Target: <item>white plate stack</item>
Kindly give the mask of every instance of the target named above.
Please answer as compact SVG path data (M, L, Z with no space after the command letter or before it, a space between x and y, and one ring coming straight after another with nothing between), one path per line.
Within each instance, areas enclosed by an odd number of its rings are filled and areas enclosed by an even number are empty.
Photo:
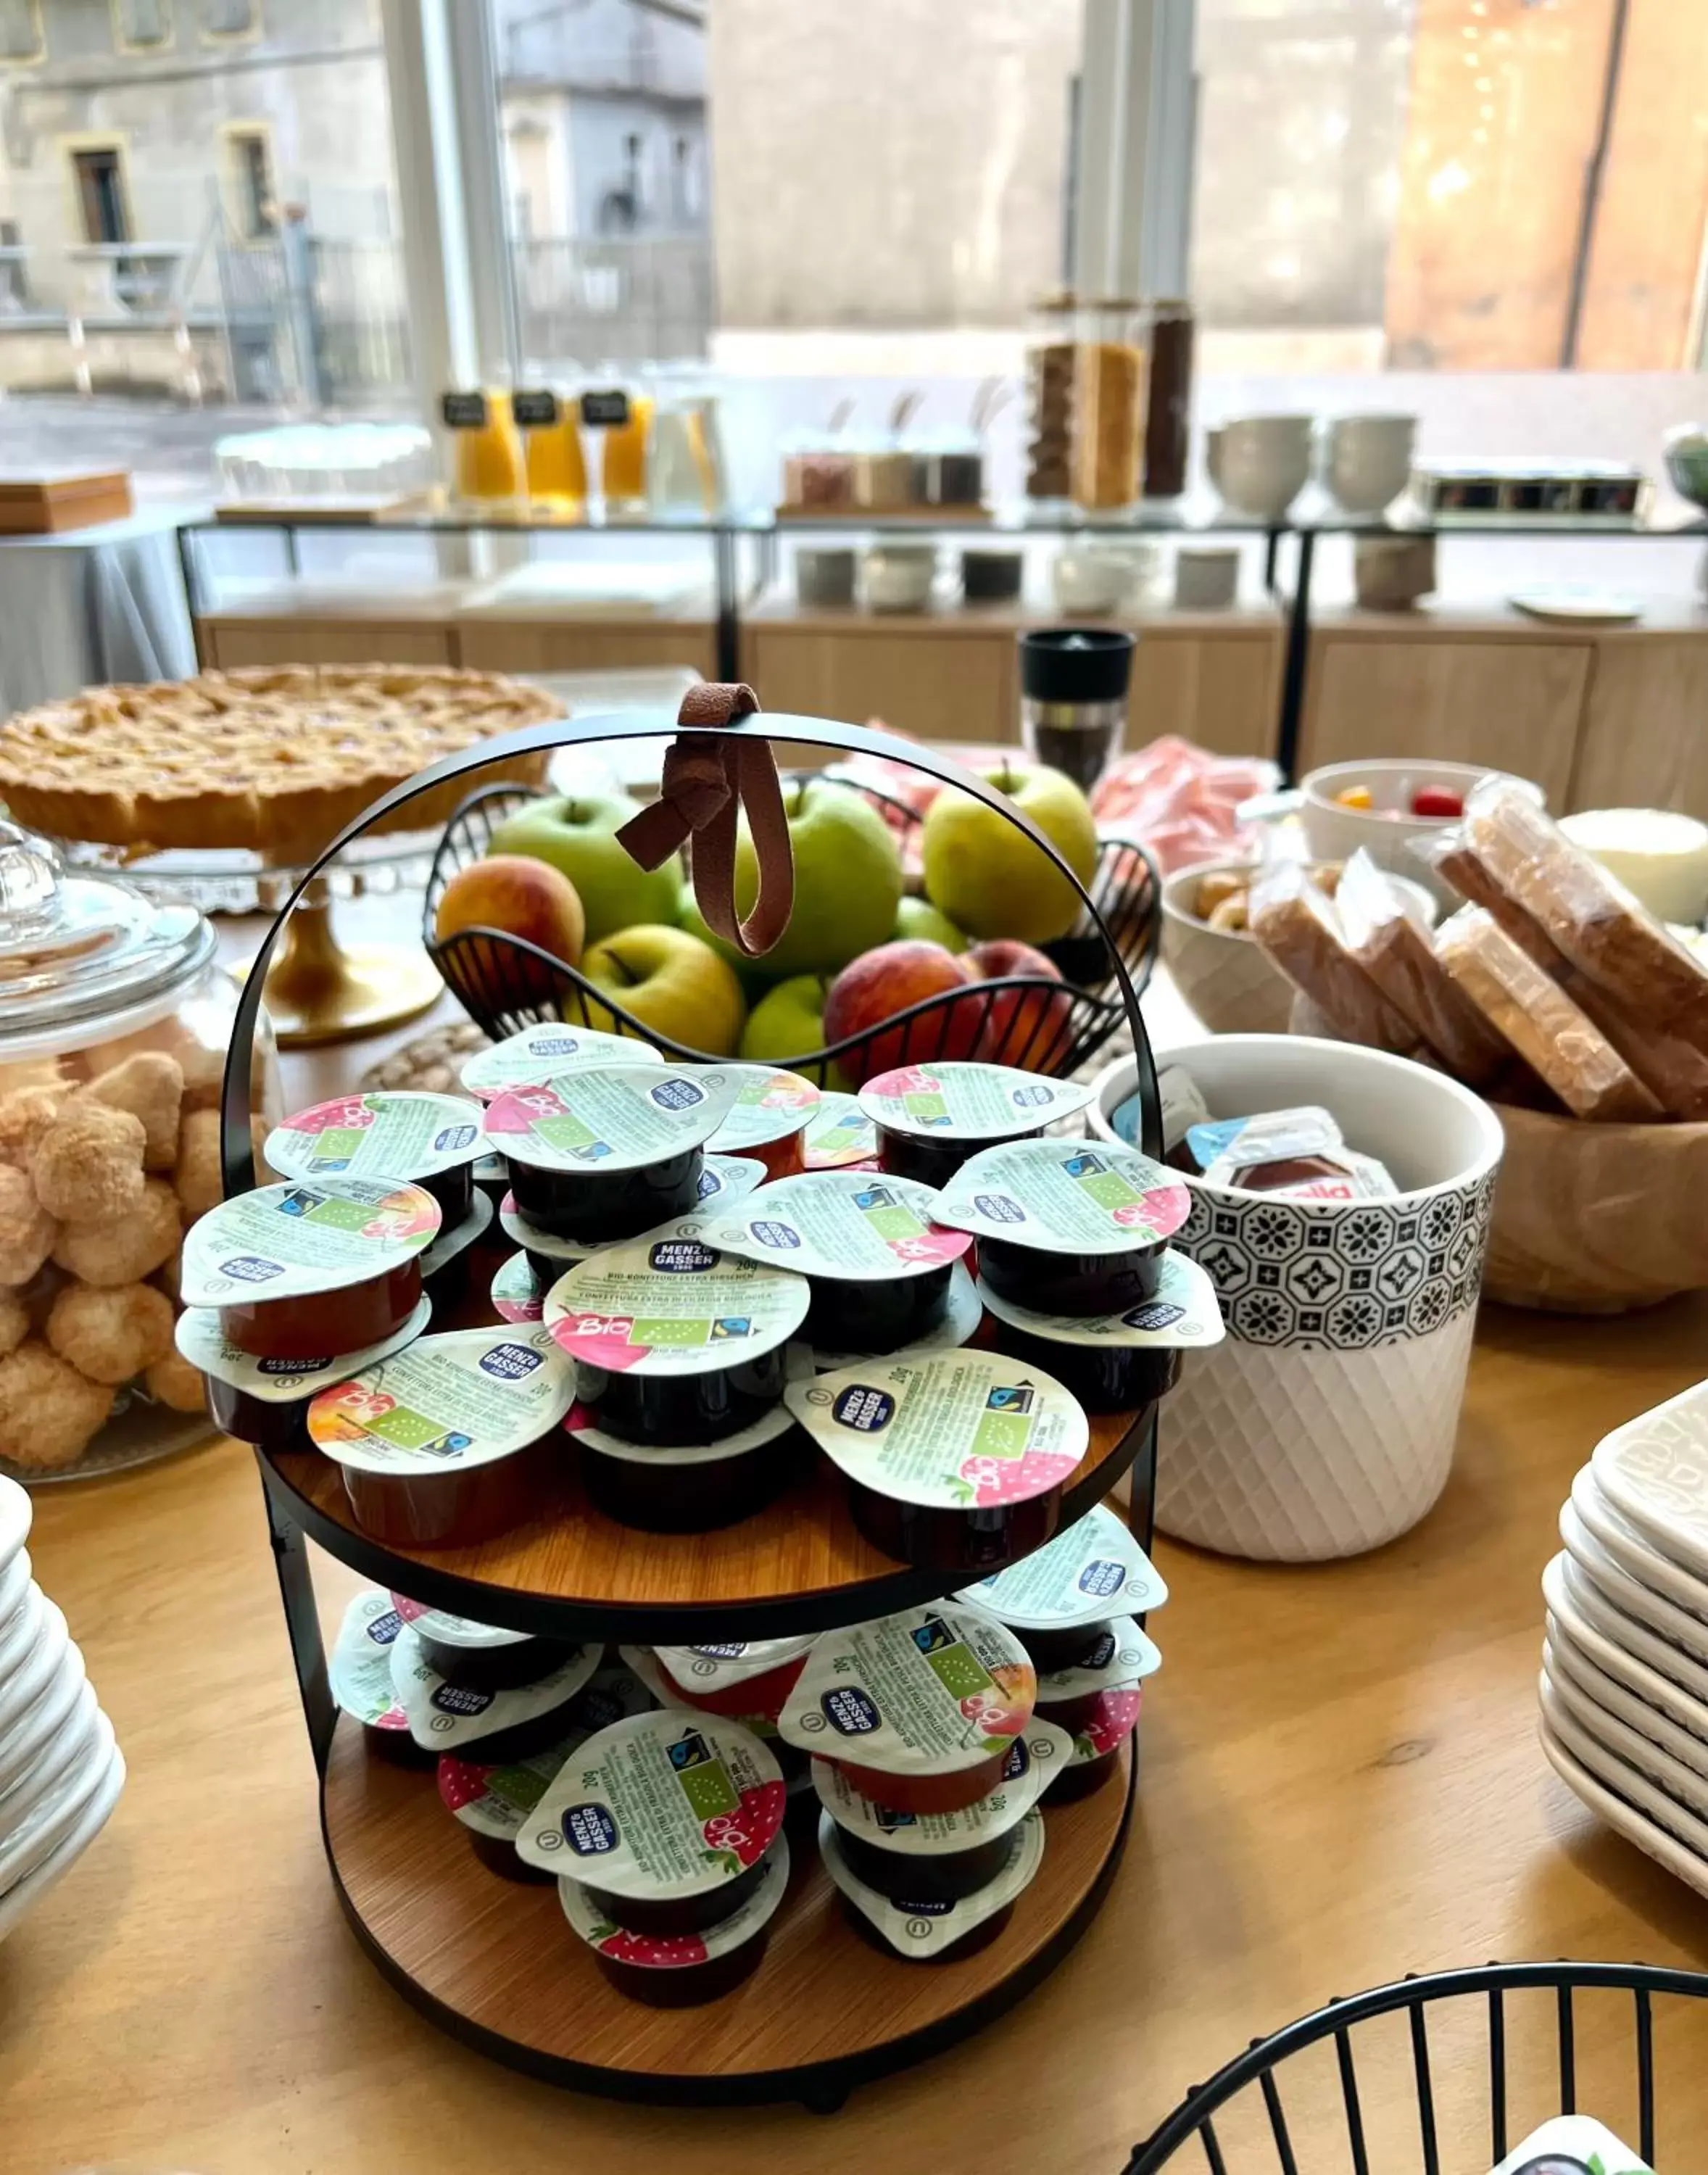
M1547 1757L1570 1788L1618 1831L1698 1890L1708 1895L1708 1381L1608 1435L1575 1478L1559 1521L1565 1549L1548 1565L1543 1581L1548 1614L1541 1686L1542 1740Z
M83 1657L68 1635L64 1616L34 1582L25 1543L31 1522L31 1498L23 1488L0 1476L0 1939L9 1931L93 1841L115 1807L125 1781L125 1766L109 1722L86 1679Z

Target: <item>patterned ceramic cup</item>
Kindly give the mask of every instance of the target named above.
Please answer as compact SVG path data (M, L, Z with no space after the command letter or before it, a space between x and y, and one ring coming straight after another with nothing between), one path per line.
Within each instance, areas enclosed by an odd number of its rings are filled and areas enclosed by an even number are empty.
M1384 1161L1403 1191L1391 1200L1332 1203L1288 1201L1192 1180L1193 1212L1176 1241L1213 1277L1228 1327L1225 1342L1192 1357L1163 1412L1156 1521L1170 1535L1229 1554L1272 1560L1316 1561L1367 1551L1404 1533L1434 1505L1450 1471L1504 1136L1489 1106L1444 1075L1359 1046L1290 1035L1225 1035L1158 1053L1158 1065L1185 1067L1217 1119L1313 1104L1331 1111L1348 1145ZM1134 1060L1126 1058L1102 1075L1091 1122L1103 1137L1120 1138L1113 1115L1133 1094Z

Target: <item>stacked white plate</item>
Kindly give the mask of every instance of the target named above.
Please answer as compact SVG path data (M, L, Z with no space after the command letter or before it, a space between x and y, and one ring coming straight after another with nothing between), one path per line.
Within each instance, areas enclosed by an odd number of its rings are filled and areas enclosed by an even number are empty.
M1708 1896L1708 1383L1703 1383L1608 1435L1575 1478L1559 1520L1565 1549L1548 1565L1543 1581L1548 1615L1541 1684L1542 1740L1548 1759L1571 1788L1614 1828L1701 1893Z
M26 1543L31 1520L31 1497L18 1484L0 1476L0 1939L7 1934L92 1842L116 1806L126 1776L111 1728L86 1679L83 1656L68 1634L65 1618L34 1581Z

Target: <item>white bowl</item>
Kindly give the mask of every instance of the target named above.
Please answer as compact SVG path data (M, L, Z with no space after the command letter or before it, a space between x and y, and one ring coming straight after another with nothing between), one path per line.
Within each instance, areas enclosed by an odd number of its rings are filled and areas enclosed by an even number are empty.
M1315 1562L1358 1553L1386 1543L1412 1527L1435 1504L1450 1470L1503 1141L1499 1121L1483 1100L1440 1072L1358 1045L1295 1036L1228 1035L1158 1052L1158 1066L1183 1065L1216 1118L1310 1104L1328 1108L1352 1146L1384 1160L1403 1191L1388 1201L1288 1201L1188 1178L1193 1211L1175 1242L1212 1277L1228 1331L1223 1343L1190 1357L1161 1416L1156 1520L1165 1532L1218 1552L1258 1559ZM1114 1115L1134 1092L1136 1061L1128 1056L1100 1076L1088 1116L1095 1133L1114 1140Z
M1377 806L1403 806L1406 787L1440 784L1465 796L1488 778L1507 779L1543 805L1543 789L1532 782L1477 765L1418 758L1352 761L1320 767L1305 775L1301 785L1300 819L1312 859L1342 862L1361 846L1380 867L1421 882L1445 908L1458 904L1456 895L1411 849L1411 842L1440 834L1456 819L1380 814L1343 806L1334 796L1351 786L1367 786Z
M1235 859L1208 861L1183 867L1164 879L1162 892L1162 957L1180 994L1205 1026L1216 1033L1286 1033L1294 990L1248 931L1215 930L1190 909L1199 881L1215 873L1256 871L1251 861ZM1395 877L1404 896L1431 926L1437 917L1437 900L1421 883L1404 876Z

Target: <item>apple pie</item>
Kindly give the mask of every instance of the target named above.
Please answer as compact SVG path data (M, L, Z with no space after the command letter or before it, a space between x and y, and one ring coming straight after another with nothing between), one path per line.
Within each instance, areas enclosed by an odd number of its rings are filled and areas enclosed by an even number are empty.
M503 675L453 668L285 665L203 674L183 681L101 686L16 714L0 726L0 795L18 822L60 838L119 846L135 853L181 848L249 848L280 867L308 860L383 793L445 755L561 713L561 703L542 689ZM455 779L409 803L377 827L417 829L444 822L472 785L502 779L541 784L548 757L543 751Z

